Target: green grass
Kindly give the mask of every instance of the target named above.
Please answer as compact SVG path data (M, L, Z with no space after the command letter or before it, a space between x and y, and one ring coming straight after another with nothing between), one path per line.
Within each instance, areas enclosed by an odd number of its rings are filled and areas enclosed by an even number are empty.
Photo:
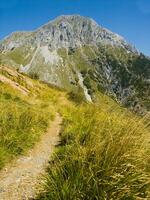
M117 104L113 100L102 94L96 94L95 104L89 104L83 103L83 97L79 87L77 95L73 92L68 95L68 101L64 92L55 88L51 88L37 80L31 80L33 87L30 88L28 96L24 96L21 92L6 84L0 83L0 152L0 169L12 159L21 154L26 153L28 149L33 147L40 137L46 130L55 113L59 111L63 118L63 122L61 134L61 143L54 154L53 159L50 163L44 178L44 183L41 187L40 193L36 199L55 200L142 200L150 198L150 133L149 120L148 116L141 118L128 111ZM10 79L22 85L29 88L29 78L24 76L23 80L21 75L18 77ZM7 72L2 74L10 78Z
M28 47L23 48L19 47L21 48L17 48L7 53L6 57L9 59L10 59L16 62L16 63L22 65L20 64L24 65L28 64L30 61L32 57L32 55L34 52L35 51L30 51L32 50Z
M9 85L4 83L0 82L0 111L1 109L0 116L0 169L4 167L7 162L19 155L26 153L28 149L33 147L34 144L38 141L40 137L46 130L51 120L53 119L56 112L57 103L58 99L62 92L55 89L50 88L45 84L43 84L38 81L34 80L25 77L22 84L24 85L28 84L24 81L26 80L31 83L33 87L30 88L30 93L26 96ZM19 76L17 81L20 82Z
M78 200L82 199L87 200L125 200L150 199L150 165L149 161L150 157L149 128L147 122L147 117L141 119L126 110L122 108L107 97L101 95L99 99L100 104L90 105L85 104L76 106L70 103L65 107L61 107L60 111L64 119L61 137L62 141L61 145L57 150L54 156L54 160L50 164L47 170L47 174L44 178L44 183L40 194L36 199L55 200Z

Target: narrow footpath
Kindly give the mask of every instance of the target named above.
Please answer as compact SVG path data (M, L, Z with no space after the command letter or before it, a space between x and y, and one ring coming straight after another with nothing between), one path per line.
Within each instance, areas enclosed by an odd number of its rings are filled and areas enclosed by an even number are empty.
M41 177L44 173L49 160L53 153L55 145L59 144L59 133L61 128L61 124L62 120L59 114L57 114L55 119L50 125L46 133L41 136L41 140L36 144L32 150L30 150L26 156L22 156L20 157L15 161L11 163L2 170L0 172L0 200L27 200L32 199L36 196L37 189L40 183Z

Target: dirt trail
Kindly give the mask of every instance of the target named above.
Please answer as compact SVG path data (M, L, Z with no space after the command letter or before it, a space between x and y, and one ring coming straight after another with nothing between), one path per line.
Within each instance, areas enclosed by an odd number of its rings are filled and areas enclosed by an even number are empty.
M42 136L40 142L36 144L34 148L29 152L27 156L22 156L19 158L13 163L12 163L0 172L0 200L26 200L33 199L36 193L40 180L41 175L43 174L48 163L49 159L53 152L54 146L58 144L59 142L59 135L61 120L62 122L61 117L57 113L55 120L51 123L50 127L47 132L43 135Z

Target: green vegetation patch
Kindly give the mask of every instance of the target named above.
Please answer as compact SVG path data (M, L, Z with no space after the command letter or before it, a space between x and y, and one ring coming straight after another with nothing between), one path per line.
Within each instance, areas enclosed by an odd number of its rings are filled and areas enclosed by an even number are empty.
M68 107L61 109L62 114L64 118L63 128L61 136L62 140L62 144L57 150L53 160L48 167L44 185L44 192L39 195L37 199L62 200L73 199L71 200L82 199L97 200L111 199L115 200L136 199L148 199L149 197L150 182L149 159L150 146L149 141L149 129L146 123L146 118L142 119L121 108L106 96L101 96L99 105L86 105L86 104L75 106L70 104Z
M38 81L30 79L33 85L30 92L28 96L24 96L21 92L15 89L9 85L0 82L0 111L1 109L0 116L0 169L8 162L13 158L21 154L25 153L30 148L38 141L40 137L46 130L50 122L53 118L55 114L56 110L58 97L60 96L60 92L55 89L50 88L45 84L43 84Z
M32 57L33 50L32 50L28 47L24 46L26 47L21 47L14 49L7 53L6 57L7 57L12 60L16 62L14 63L25 65L29 63Z

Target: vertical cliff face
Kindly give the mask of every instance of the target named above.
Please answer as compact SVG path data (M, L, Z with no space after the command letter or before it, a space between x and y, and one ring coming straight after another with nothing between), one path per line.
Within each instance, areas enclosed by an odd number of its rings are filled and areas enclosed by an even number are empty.
M138 53L136 49L129 44L120 36L100 26L92 19L75 15L70 16L61 16L32 32L17 32L12 34L0 42L0 62L4 63L8 63L25 73L32 74L37 74L41 80L57 85L71 91L78 92L80 87L88 101L93 101L98 91L101 91L108 94L126 106L132 107L137 110L143 106L142 110L149 109L150 95L150 59L141 54Z

